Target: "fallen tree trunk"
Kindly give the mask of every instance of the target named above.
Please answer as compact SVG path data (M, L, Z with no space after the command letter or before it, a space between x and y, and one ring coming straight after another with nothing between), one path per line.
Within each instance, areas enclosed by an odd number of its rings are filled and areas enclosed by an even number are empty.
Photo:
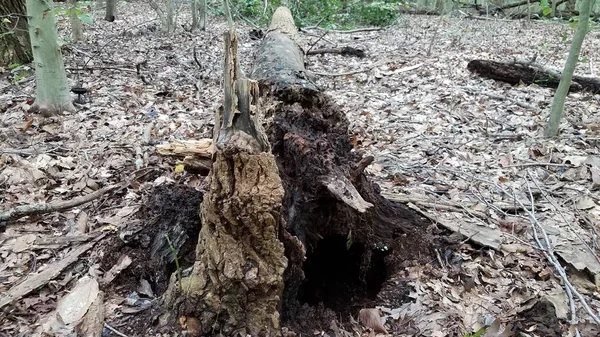
M272 116L268 122L267 132L279 169L285 192L283 201L284 231L282 236L288 261L285 277L285 287L282 307L284 320L297 331L311 322L305 317L315 317L304 313L304 305L321 303L345 317L352 312L353 299L365 306L372 303L386 277L396 270L398 261L416 258L417 254L429 256L430 242L418 217L403 205L393 203L380 195L379 187L368 180L363 171L370 162L370 158L363 158L355 152L349 135L349 122L342 110L306 76L301 39L298 35L291 14L287 8L279 8L273 16L272 23L258 50L251 76L260 82L262 105L269 108L265 116Z
M531 62L526 62L506 63L487 60L473 60L469 62L467 67L469 71L476 73L483 77L505 82L514 85L522 83L527 84L535 84L546 87L558 88L561 76L560 72L542 67ZM572 84L570 88L570 92L587 91L594 93L600 92L600 79L580 76L573 76Z

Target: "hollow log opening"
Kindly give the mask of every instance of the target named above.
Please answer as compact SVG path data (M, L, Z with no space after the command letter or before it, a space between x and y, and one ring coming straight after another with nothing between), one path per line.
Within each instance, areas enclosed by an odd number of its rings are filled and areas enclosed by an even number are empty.
M373 302L387 276L387 271L384 258L387 254L383 249L373 253L371 263L366 272L361 277L361 260L365 253L366 246L359 244L352 244L349 249L347 245L348 241L346 237L339 235L331 235L320 240L314 250L308 253L303 267L305 278L298 291L298 301L313 306L323 303L325 307L329 308L342 315L355 314L356 309L368 302Z
M432 236L426 231L429 224L403 205L394 203L382 197L378 185L370 181L362 171L373 158L364 158L354 150L349 133L349 122L343 111L327 95L295 86L285 89L263 86L263 98L271 108L266 114L273 116L267 131L285 191L282 214L285 228L283 239L289 264L284 277L285 282L282 315L284 325L307 332L305 320L325 322L328 315L346 320L357 315L360 309L380 304L378 297L384 283L408 265L432 261ZM324 307L325 311L317 312L319 307ZM404 298L391 300L401 302ZM328 309L335 314L324 312ZM313 308L307 311L307 305Z

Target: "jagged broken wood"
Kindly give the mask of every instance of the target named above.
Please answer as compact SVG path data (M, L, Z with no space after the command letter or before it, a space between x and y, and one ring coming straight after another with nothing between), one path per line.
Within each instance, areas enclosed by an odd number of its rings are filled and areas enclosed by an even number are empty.
M560 82L561 74L557 71L543 67L532 62L518 62L508 63L486 60L481 60L477 59L469 62L467 67L469 71L476 73L480 76L508 83L514 85L523 84L535 84L546 87L557 88ZM570 92L585 91L596 93L600 92L600 79L596 78L577 76L573 76L572 83L570 88Z
M179 279L178 273L173 274L165 298L165 304L176 312L178 322L190 322L186 333L193 335L218 333L228 336L238 335L271 336L279 335L281 298L283 291L283 275L287 264L283 244L279 241L283 188L274 156L269 153L270 146L258 120L258 82L244 78L238 66L237 37L234 30L230 29L225 35L224 88L224 102L218 113L215 134L215 159L208 179L208 189L201 204L202 227L200 231L193 268L189 276Z

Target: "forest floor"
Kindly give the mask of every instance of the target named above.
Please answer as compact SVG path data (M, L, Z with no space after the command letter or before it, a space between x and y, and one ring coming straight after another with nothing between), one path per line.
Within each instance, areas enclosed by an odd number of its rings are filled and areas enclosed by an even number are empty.
M469 19L464 17L402 16L397 25L378 31L343 34L313 30L302 34L313 48L350 46L366 50L366 59L330 54L307 57L307 69L317 74L317 84L341 106L350 121L355 149L376 159L366 172L382 187L386 197L405 203L439 227L465 236L452 251L439 246L437 259L428 264L405 269L410 289L398 289L398 296L412 299L395 307L381 307L389 332L398 336L463 336L495 321L533 336L599 336L600 274L598 224L600 220L600 94L573 93L568 96L559 138L550 140L542 137L554 90L533 85L510 86L469 73L466 64L474 58L504 61L536 59L538 63L561 71L574 33L568 23ZM203 176L179 171L176 159L157 154L156 143L213 137L214 113L222 99L222 35L226 26L222 17L209 17L207 32L189 33L180 24L174 36L160 35L158 25L146 4L119 2L119 18L113 23L103 22L100 10L92 13L96 23L85 26L85 42L64 44L64 56L70 82L89 88L88 103L77 106L77 112L49 120L26 112L34 100L34 79L31 75L12 81L23 71L0 70L0 213L19 205L72 199L115 184L122 185L89 203L65 211L27 217L10 223L0 237L0 295L7 292L30 274L54 268L77 249L85 248L75 263L60 268L45 284L0 311L0 336L40 335L43 330L61 336L60 324L53 321L58 302L76 286L76 280L87 274L104 279L106 322L125 335L136 335L135 319L161 291L147 287L161 282L144 278L150 267L139 265L134 247L102 244L108 237L125 242L157 217L196 216L198 192ZM582 53L588 61L577 66L577 74L596 77L600 71L600 32L596 29L587 36ZM259 41L250 39L251 25L238 21L240 59L247 71ZM343 316L336 326L313 326L314 335L327 334L350 321ZM189 27L188 9L182 9L179 22ZM109 279L106 273L115 264L118 277ZM62 20L60 32L66 38L67 22Z

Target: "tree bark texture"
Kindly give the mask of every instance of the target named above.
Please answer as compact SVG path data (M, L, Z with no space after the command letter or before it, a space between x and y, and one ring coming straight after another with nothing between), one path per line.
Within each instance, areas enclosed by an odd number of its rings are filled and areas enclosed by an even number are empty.
M527 84L535 84L546 87L558 88L561 78L561 74L554 74L550 71L523 65L499 62L487 60L471 60L467 67L470 71L476 73L481 76L515 85L522 83ZM600 79L580 76L573 76L571 85L567 87L572 92L582 91L582 90L595 93L600 92Z
M45 0L27 0L26 3L29 20L29 30L34 60L36 80L36 94L35 103L30 110L39 112L45 115L51 115L65 111L74 111L70 96L70 89L67 80L64 64L60 47L58 43L58 37L55 18L52 4Z
M226 34L225 59L225 97L223 107L219 113L215 159L208 178L208 188L201 205L202 226L196 251L196 260L191 275L180 280L174 275L165 298L168 306L175 309L180 321L189 322L187 332L191 335L209 334L267 336L279 335L280 323L280 309L284 283L283 276L287 264L283 243L278 239L281 226L281 204L284 192L274 156L268 152L269 148L261 129L256 125L257 83L243 78L237 67L237 39L233 30Z
M70 12L69 16L71 25L72 40L77 42L83 40L83 36L82 23L78 16L76 12L77 6L77 0L69 0L69 8Z
M7 65L13 63L22 64L29 63L33 58L28 30L25 0L2 0L0 3L0 65ZM9 22L3 22L5 18Z

